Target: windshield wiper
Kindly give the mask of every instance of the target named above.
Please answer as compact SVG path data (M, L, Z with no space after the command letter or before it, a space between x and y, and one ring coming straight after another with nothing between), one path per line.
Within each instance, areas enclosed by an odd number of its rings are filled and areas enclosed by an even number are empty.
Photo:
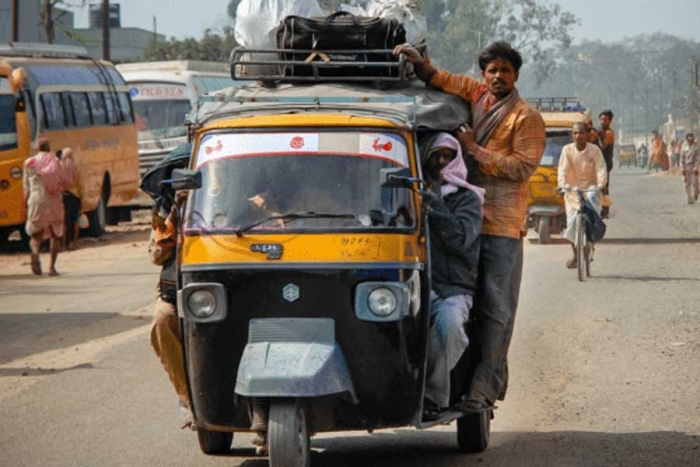
M287 214L270 216L265 219L242 228L237 228L234 232L238 237L242 237L243 234L267 222L275 220L287 221L297 219L318 219L322 218L333 219L356 219L356 216L352 214L319 213L311 211L301 211L299 212L289 213Z

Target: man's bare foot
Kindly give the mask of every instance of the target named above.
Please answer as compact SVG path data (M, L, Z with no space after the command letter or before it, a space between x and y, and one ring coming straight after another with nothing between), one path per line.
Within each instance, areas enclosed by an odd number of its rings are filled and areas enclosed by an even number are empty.
M36 254L32 254L31 257L31 269L33 274L41 276L40 275L42 274L41 263L39 257L40 256Z
M57 269L51 269L48 274L48 276L53 277L57 276L60 274L55 270Z

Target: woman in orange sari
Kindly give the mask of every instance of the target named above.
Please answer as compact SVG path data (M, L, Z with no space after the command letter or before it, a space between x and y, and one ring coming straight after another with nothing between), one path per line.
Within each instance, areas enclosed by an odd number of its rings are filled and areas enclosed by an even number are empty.
M648 171L654 170L657 171L661 169L665 171L669 169L669 158L666 149L666 145L661 136L658 132L654 131L652 139L652 157L649 162Z

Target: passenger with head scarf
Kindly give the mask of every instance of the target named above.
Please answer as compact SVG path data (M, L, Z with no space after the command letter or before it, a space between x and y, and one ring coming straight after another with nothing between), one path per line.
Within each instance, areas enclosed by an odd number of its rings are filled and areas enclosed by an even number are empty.
M428 190L424 195L424 207L427 211L430 233L430 251L432 264L431 317L428 354L428 371L426 385L426 418L439 417L441 411L450 406L450 373L469 344L465 327L468 319L476 284L479 249L479 237L482 225L482 209L484 190L467 183L467 170L458 140L446 133L439 133L423 143L421 147L421 163Z
M31 258L31 270L36 275L42 275L42 270L39 255L41 243L46 239L50 239L50 260L49 277L58 275L55 266L59 249L60 240L64 233L64 209L62 197L62 193L67 184L65 173L57 156L51 152L49 140L42 137L37 142L38 153L24 162L23 183L24 198L27 205L27 219L25 227L26 233L30 236Z

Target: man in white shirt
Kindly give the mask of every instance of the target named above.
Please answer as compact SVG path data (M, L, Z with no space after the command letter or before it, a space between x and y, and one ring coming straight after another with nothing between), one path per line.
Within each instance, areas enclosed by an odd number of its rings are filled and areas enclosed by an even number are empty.
M565 204L567 216L567 226L563 236L574 245L576 228L576 214L581 208L578 194L573 190L578 188L587 191L586 197L600 214L601 210L601 192L607 181L607 167L600 148L596 145L587 142L588 132L585 123L575 123L572 128L572 137L574 142L563 147L558 168L558 188L571 188L572 190L565 193ZM574 257L566 263L567 268L574 269L578 266L574 249Z

